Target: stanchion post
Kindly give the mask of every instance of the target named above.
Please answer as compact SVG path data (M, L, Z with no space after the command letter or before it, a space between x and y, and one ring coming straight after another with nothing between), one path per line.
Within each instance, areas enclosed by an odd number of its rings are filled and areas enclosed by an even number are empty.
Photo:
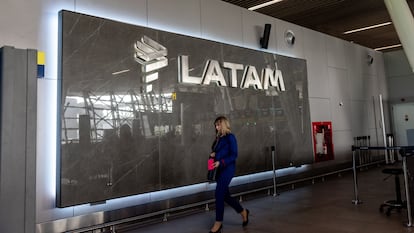
M395 161L390 160L389 156L388 155L387 144L385 128L384 112L383 107L382 95L380 93L379 98L379 102L380 108L382 129L384 145L385 149L384 148L385 156L385 160L386 164L392 163Z
M404 177L405 187L406 199L407 211L408 221L407 226L411 227L412 225L411 205L410 198L409 187L408 178L407 165L406 160L406 156L403 156L403 167Z
M355 151L356 149L353 145L352 147L352 153L353 167L353 171L354 189L355 199L351 202L356 205L362 203L358 198L358 190L357 177L356 164Z
M271 146L272 161L273 171L273 196L277 196L278 195L276 185L277 187L276 182L276 169L275 162L276 164L275 151L275 146Z

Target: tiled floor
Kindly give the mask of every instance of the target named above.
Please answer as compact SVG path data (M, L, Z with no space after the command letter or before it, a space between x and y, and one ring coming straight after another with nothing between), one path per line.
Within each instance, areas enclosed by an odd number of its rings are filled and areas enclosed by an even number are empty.
M313 184L282 192L277 197L262 195L258 197L246 197L241 204L251 212L249 225L243 229L240 216L233 211L230 207L226 206L223 232L230 233L248 232L253 233L372 233L389 233L414 232L414 227L407 227L407 214L406 209L399 213L394 211L389 217L379 211L379 207L385 200L394 199L394 178L383 180L387 176L381 173L382 167L375 167L367 170L358 172L359 197L363 204L355 205L351 203L354 198L353 179L352 173L348 172L339 176L326 177L324 181L318 180ZM199 212L187 216L170 219L167 221L154 224L145 225L127 232L130 233L207 233L214 220L214 210ZM403 176L401 180L403 185Z

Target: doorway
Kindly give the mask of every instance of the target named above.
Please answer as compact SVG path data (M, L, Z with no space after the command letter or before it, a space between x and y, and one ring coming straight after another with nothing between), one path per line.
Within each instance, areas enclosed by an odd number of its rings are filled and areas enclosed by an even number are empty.
M393 106L392 110L393 114L394 132L396 145L401 146L414 146L414 103L406 103L402 104L397 104Z

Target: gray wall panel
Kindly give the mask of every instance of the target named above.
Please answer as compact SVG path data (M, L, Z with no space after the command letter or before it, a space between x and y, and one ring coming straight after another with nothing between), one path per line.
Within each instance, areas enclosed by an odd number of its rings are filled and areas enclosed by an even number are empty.
M148 2L147 10L148 9L148 26L154 28L158 28L162 30L173 32L179 31L184 32L188 35L191 35L197 37L201 36L200 0L177 0L173 1L157 0L146 1Z
M22 107L26 106L25 87L19 91L19 88L25 80L26 68L27 64L26 57L26 53L22 51L17 51L13 48L9 47L5 47L2 52L3 56L3 62L2 87L1 94L2 98L1 107L1 163L2 167L1 172L1 181L0 204L1 202L0 217L1 221L0 228L0 232L24 232L24 216L25 190L25 164L24 147L20 146L25 144L25 131L26 123L24 119ZM15 67L14 64L21 64L21 67Z
M242 9L221 1L201 0L201 9L200 13L201 23L201 32L202 38L209 39L222 42L229 43L237 45L243 45L242 16Z
M75 0L75 11L82 13L88 13L96 16L113 18L123 22L126 22L139 25L147 25L147 0L123 0L121 5L119 1L107 0ZM63 8L68 10L72 8L70 8Z
M26 199L25 224L26 232L32 232L33 227L35 226L36 214L36 154L37 118L37 55L37 50L27 50L27 72L26 83L27 87L26 117L27 126L26 127Z
M344 41L340 39L329 36L325 36L325 40L327 51L327 59L328 57L327 63L328 67L340 68L345 69L347 68L347 61L346 56L344 56L346 53L346 46L349 42Z
M35 218L35 163L36 159L35 155L36 131L36 64L36 53L33 51L22 50L9 47L3 47L1 51L2 60L1 87L1 152L0 157L1 161L0 188L0 232L32 232L34 228Z
M330 94L330 85L328 73L326 45L325 44L325 38L326 36L317 32L306 29L304 29L304 42L305 57L307 61L308 72L309 90L309 94L310 98L329 98ZM311 108L311 112L320 112L319 108L315 106L317 108ZM321 121L319 118L313 118L312 116L312 120Z

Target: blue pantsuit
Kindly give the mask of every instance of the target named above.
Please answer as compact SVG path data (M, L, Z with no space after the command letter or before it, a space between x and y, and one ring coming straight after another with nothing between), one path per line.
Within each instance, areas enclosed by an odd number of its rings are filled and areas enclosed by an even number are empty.
M244 209L236 199L231 197L229 190L229 185L235 173L237 156L238 154L237 143L236 138L232 133L219 137L218 141L215 146L214 150L215 154L215 160L220 162L219 169L218 177L216 178L217 184L215 192L216 206L216 221L223 222L224 207L224 203L226 203L232 207L237 213L241 213Z

